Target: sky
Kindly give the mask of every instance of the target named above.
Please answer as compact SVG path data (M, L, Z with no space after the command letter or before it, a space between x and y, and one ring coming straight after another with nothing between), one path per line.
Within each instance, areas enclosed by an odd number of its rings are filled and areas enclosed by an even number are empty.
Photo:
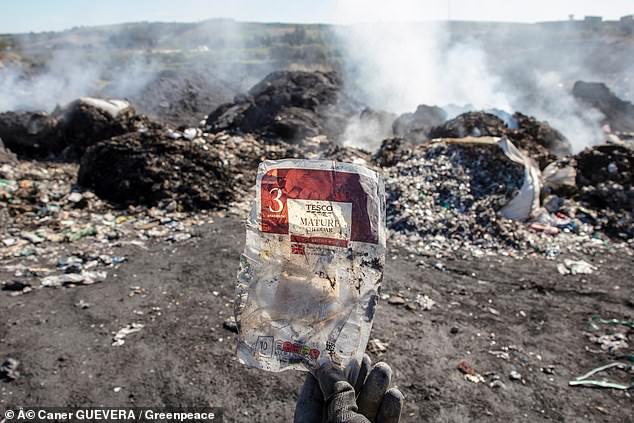
M0 33L35 32L69 29L75 26L88 26L143 21L193 22L213 18L231 18L242 21L275 22L312 22L348 24L358 22L385 22L439 20L462 20L528 22L564 20L572 13L578 20L585 15L600 15L607 19L616 19L623 15L634 14L634 0L404 0L165 0L0 0Z

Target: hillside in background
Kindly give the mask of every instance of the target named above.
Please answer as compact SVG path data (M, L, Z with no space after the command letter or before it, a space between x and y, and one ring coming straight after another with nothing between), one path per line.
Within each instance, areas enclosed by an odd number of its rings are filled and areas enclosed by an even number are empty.
M393 51L370 50L371 62L349 58L358 49L343 42L356 36L360 26L339 26L315 24L251 23L222 19L213 19L195 23L133 23L93 27L79 27L59 32L0 35L0 68L15 70L0 76L0 93L7 91L11 100L0 100L0 110L40 109L49 111L82 95L128 98L143 112L173 123L187 121L192 124L219 105L244 92L272 71L287 69L314 70L339 70L346 75L346 89L371 107L400 113L413 110L417 104L458 105L462 110L472 108L474 96L484 100L488 106L526 111L546 120L568 104L548 106L561 95L558 90L570 92L576 80L603 81L622 98L634 99L634 82L630 76L634 71L634 50L633 21L609 22L575 21L531 24L470 22L428 22L415 24L405 33L397 24L369 25L369 32L376 30L376 39L368 38L367 31L360 40L367 50L384 34L394 35L395 43L408 46L401 51L396 44ZM429 49L417 50L416 31L433 31L435 56L431 57ZM441 78L449 91L457 86L456 93L427 98L423 95ZM421 92L421 96L392 111L393 97L404 95L402 91ZM373 74L380 75L383 91L375 92L370 80ZM404 70L407 83L397 81L399 67ZM493 95L501 92L504 101L496 102ZM428 69L433 69L435 73L422 82ZM383 75L392 60L393 66L388 75ZM422 76L418 82L418 68Z

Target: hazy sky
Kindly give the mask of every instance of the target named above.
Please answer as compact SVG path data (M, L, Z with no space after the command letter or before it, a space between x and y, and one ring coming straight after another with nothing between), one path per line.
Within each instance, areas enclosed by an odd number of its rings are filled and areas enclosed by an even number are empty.
M96 25L140 21L198 21L215 17L223 17L246 21L281 22L316 22L343 23L385 21L409 21L453 19L458 20L481 20L527 22L567 19L570 13L579 18L585 15L601 15L608 19L615 19L621 16L634 13L634 0L401 0L169 0L0 0L0 33L59 30L81 25Z

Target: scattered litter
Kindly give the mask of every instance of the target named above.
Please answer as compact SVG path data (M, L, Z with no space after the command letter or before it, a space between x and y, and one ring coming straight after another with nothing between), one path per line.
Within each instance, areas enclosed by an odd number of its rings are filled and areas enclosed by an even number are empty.
M509 378L512 380L522 380L522 375L518 372L514 370L512 370L509 375Z
M223 324L223 328L229 331L237 334L238 332L238 326L234 316L230 316L228 319L224 320Z
M77 303L76 302L75 306L81 309L86 309L91 307L92 305L92 304L87 302L82 299Z
M434 267L438 270L442 271L446 270L446 269L445 265L441 262L436 262L434 265Z
M13 260L17 258L29 257L41 265L51 257L59 257L59 270L65 273L80 273L82 269L95 271L104 266L115 266L125 262L127 258L112 251L115 245L137 245L144 249L149 238L159 241L168 239L173 242L189 239L201 224L213 221L212 216L206 213L183 213L177 204L172 205L169 201L160 202L156 207L130 206L123 210L99 198L91 191L78 192L75 185L78 171L78 163L41 162L20 160L14 165L0 165L0 247L0 260ZM156 236L149 235L153 228L145 229L141 226L152 224L161 232ZM6 177L11 177L10 183L1 183ZM47 280L47 283L57 284L63 282ZM11 186L11 195L4 195Z
M557 265L557 269L560 274L564 275L571 274L569 275L586 274L592 274L598 267L594 266L587 262L582 260L574 261L576 260L565 259L564 262Z
M510 353L509 355L508 351L503 351L497 350L495 351L488 351L489 354L493 355L498 358L508 361L510 360Z
M422 310L427 311L432 309L432 307L437 303L431 299L428 295L424 294L423 295L419 294L418 294L415 301L420 306Z
M387 299L388 304L395 305L401 305L405 304L406 300L402 297L397 295L398 296L390 296L388 300Z
M196 128L188 128L184 130L182 134L184 138L191 141L192 140L198 136L202 135L202 131Z
M497 379L495 380L493 380L489 385L490 388L495 389L502 388L500 389L505 389L506 387L506 386L501 380Z
M621 333L614 333L616 334L596 335L592 334L588 334L589 340L594 343L600 345L601 349L608 352L612 353L619 350L628 348L629 347L627 334Z
M457 368L464 376L467 381L474 383L478 383L485 382L484 377L477 372L466 360L462 360L458 363Z
M103 271L83 271L80 273L69 273L61 275L55 275L44 277L41 281L41 285L47 287L57 287L65 285L90 285L105 280L107 277L107 272Z
M386 343L377 338L374 338L369 340L367 348L368 351L374 354L380 355L386 352L389 346L389 343Z
M21 375L17 370L18 366L19 368L20 363L16 358L6 357L0 366L0 380L8 381L12 381L17 379Z
M41 237L34 233L30 232L23 232L20 234L21 238L22 238L34 244L38 244L44 242L44 238Z
M634 320L604 319L599 316L594 315L590 319L590 324L593 329L598 330L599 326L595 323L610 325L623 325L629 327L630 329L634 329Z
M2 288L3 291L22 291L25 289L30 287L31 285L28 283L23 282L19 281L9 281L3 283Z
M594 369L583 375L578 377L571 381L569 381L569 386L585 386L626 390L634 388L634 382L630 383L629 385L611 382L606 380L591 380L587 378L611 368L614 368L628 372L630 375L634 374L634 367L625 363L615 362Z
M83 196L81 193L77 192L72 192L68 197L68 201L72 203L78 203L82 201L84 197Z
M6 247L10 247L16 244L16 242L17 242L15 238L5 238L7 239L3 239L2 242Z
M85 237L97 235L97 231L95 227L89 226L91 227L84 228L77 231L72 231L66 234L67 239L71 242L74 242L79 240Z
M113 340L112 346L122 346L125 342L125 338L129 335L133 333L141 331L144 327L144 325L139 323L132 323L127 326L121 329L114 335Z
M616 164L612 162L608 164L607 169L610 174L615 174L618 172L618 168Z

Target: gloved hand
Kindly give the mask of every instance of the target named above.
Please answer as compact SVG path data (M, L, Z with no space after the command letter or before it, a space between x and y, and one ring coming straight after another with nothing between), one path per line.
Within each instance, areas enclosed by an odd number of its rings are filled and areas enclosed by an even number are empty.
M294 423L398 423L404 398L401 392L397 388L388 389L392 374L391 368L385 363L381 362L372 367L370 357L366 354L363 359L354 389L345 377L342 370L329 363L318 369L314 375L307 375L296 407L294 419Z

